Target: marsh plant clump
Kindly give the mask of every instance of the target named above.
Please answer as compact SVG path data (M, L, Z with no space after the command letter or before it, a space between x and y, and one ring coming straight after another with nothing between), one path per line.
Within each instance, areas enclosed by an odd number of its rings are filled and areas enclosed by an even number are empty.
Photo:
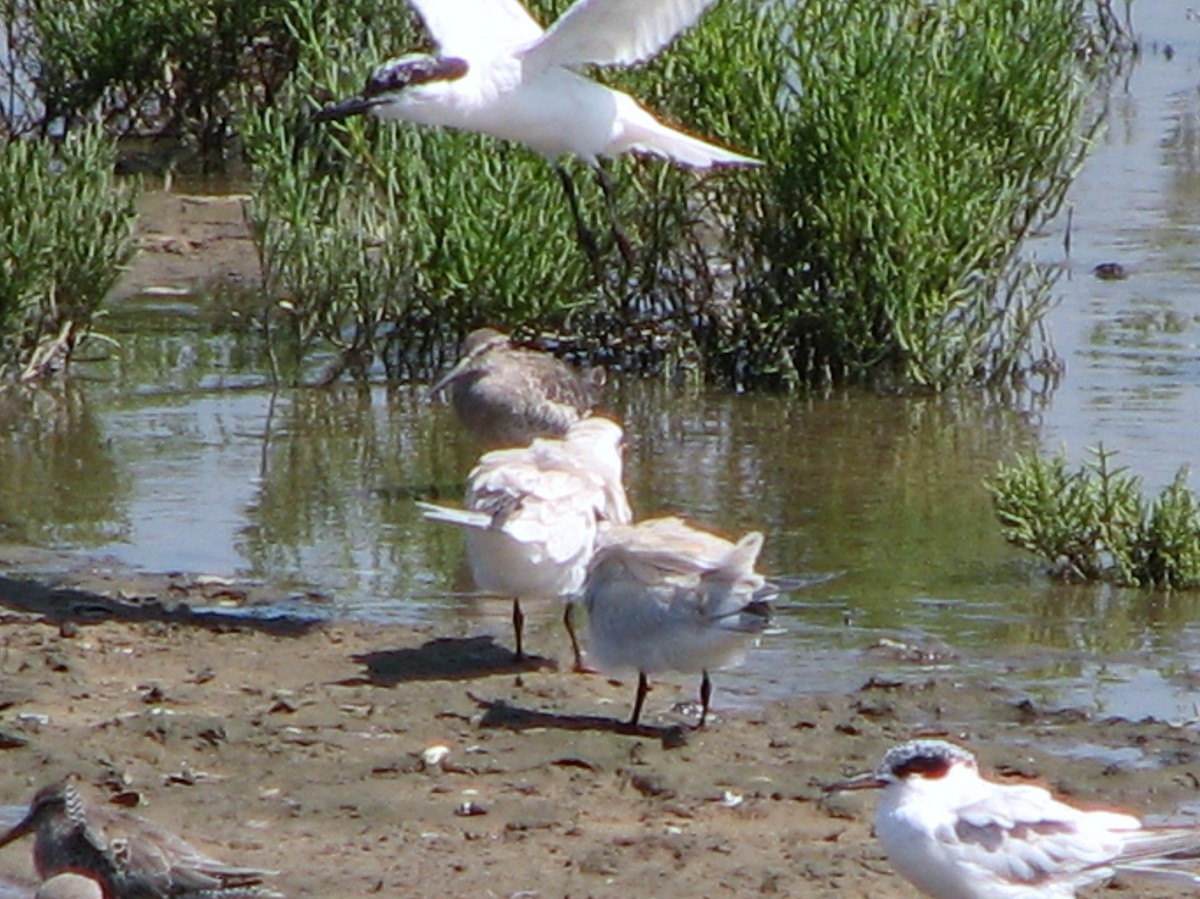
M420 42L419 33L350 34L331 46L327 21L294 25L302 73L280 100L293 111L254 130L248 141L256 172L283 172L300 182L371 183L339 209L312 193L310 208L289 217L301 232L315 219L355 221L372 202L384 208L386 253L404 259L405 278L380 282L387 302L392 333L456 333L483 321L525 331L563 333L592 359L632 368L690 368L720 382L741 385L853 382L939 389L965 384L1007 384L1056 367L1042 318L1052 302L1053 273L1020 256L1021 241L1059 204L1082 155L1089 33L1082 0L960 0L953 2L811 0L799 5L728 0L713 7L672 49L642 69L610 78L668 119L765 161L762 169L695 174L658 161L623 158L610 163L617 216L637 253L631 263L606 244L606 272L597 280L574 240L568 211L553 172L526 149L485 138L367 120L315 128L304 121L318 99L347 95L381 58ZM262 247L267 267L319 273L320 240L299 237ZM606 235L607 210L584 165L572 169L600 235ZM259 178L258 216L281 222L272 176ZM534 3L543 21L552 20L562 4ZM292 281L287 296L309 293L304 283ZM303 133L300 154L282 149ZM271 263L284 248L296 259Z
M1185 589L1200 588L1200 501L1187 485L1188 471L1182 467L1172 482L1152 501L1143 496L1140 479L1114 463L1115 452L1102 446L1090 451L1090 457L1077 469L1070 471L1064 453L1048 458L1037 454L1019 457L1012 465L1004 466L987 484L1006 541L1046 558L1055 577L1070 581L1104 581L1122 586Z
M1023 240L1061 201L1095 124L1084 122L1085 99L1101 68L1115 23L1107 0L812 0L801 3L718 2L666 52L640 68L600 75L687 130L765 161L761 169L694 173L658 160L626 157L606 163L615 191L612 208L633 252L621 252L609 228L610 210L586 165L569 165L604 260L598 271L578 246L562 190L548 164L523 147L482 137L370 120L318 124L311 117L323 102L356 92L377 62L429 43L415 16L384 0L276 0L251 6L229 0L127 2L7 0L8 103L0 102L7 134L69 132L89 118L113 134L187 135L200 148L228 150L235 136L251 167L255 191L247 214L264 273L258 318L280 380L379 373L398 378L425 376L467 329L486 322L528 336L543 335L595 362L640 371L688 372L737 387L846 382L938 390L962 384L1007 385L1056 368L1043 320L1052 299L1053 274L1020 255ZM530 0L531 13L549 23L569 5L567 0Z
M5 30L7 102L0 102L0 134L63 134L87 122L99 122L114 136L185 138L206 152L217 154L227 149L235 130L234 114L244 96L266 105L295 68L295 50L284 24L292 0L102 0L56 0L50 3L27 0L0 0L0 22Z
M15 140L0 144L0 264L0 377L34 381L65 368L77 346L88 337L102 302L116 282L120 269L133 255L134 191L132 183L119 183L113 173L115 150L113 143L96 128L77 131L60 142Z

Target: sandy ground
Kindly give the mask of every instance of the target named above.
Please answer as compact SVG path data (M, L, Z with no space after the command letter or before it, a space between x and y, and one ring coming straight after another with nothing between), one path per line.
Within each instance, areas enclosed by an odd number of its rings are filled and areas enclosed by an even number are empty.
M291 897L440 896L618 897L775 895L885 899L916 894L893 874L869 831L874 798L867 794L824 795L821 784L872 766L885 747L918 733L965 740L1003 773L1039 777L1071 797L1169 815L1198 801L1200 745L1194 730L1153 722L1096 721L1074 710L1042 710L998 683L962 682L954 670L914 667L864 675L862 687L850 695L807 694L751 713L724 712L717 677L716 720L702 732L684 727L696 685L687 677L663 680L650 695L646 726L634 732L618 723L629 714L633 684L568 672L565 636L556 660L514 668L504 634L450 639L423 630L371 625L249 621L203 604L239 591L175 578L95 576L83 568L58 579L87 590L6 576L0 561L0 755L0 803L22 803L44 782L75 771L97 801L138 801L138 813L226 859L279 870L273 884ZM1127 764L1060 758L1018 743L1141 749ZM0 877L32 877L28 841L0 850ZM1106 895L1173 896L1157 885L1132 884ZM422 754L435 745L449 749L441 764L427 765Z
M445 896L548 897L792 896L890 898L917 895L893 874L869 830L874 798L863 794L825 796L820 785L874 765L886 747L915 735L941 735L969 743L987 764L1014 775L1039 777L1071 797L1169 816L1200 801L1200 740L1192 727L1096 720L1077 710L1040 708L1000 683L973 681L954 668L864 664L860 688L848 695L813 692L752 712L727 712L716 676L716 718L705 731L690 731L675 704L694 697L695 681L677 677L659 683L647 703L646 726L635 732L619 724L630 712L634 684L568 673L566 641L536 650L558 652L557 666L513 667L506 632L455 639L424 630L372 625L248 621L224 607L265 598L250 586L201 583L187 577L100 573L81 558L63 576L27 580L11 572L65 567L19 548L0 547L0 804L26 802L39 785L75 771L97 801L136 801L138 813L228 860L279 870L272 884L291 897ZM253 261L237 201L160 195L143 198L142 250L120 292L254 278ZM28 841L0 850L0 878L29 881L33 876ZM1172 896L1157 885L1119 884L1114 896ZM1046 746L1091 748L1085 759L1046 754ZM424 751L441 745L449 751L441 764L425 764Z

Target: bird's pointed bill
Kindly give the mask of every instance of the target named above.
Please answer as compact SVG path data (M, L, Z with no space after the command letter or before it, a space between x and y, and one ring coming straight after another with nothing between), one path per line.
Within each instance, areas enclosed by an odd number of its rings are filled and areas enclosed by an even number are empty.
M826 793L883 788L887 786L888 782L873 771L868 771L838 782L830 783L823 788Z
M36 825L35 816L31 810L27 815L7 832L0 836L0 848L9 844L31 832Z
M314 117L315 121L333 121L342 120L357 115L366 114L375 106L387 101L382 98L371 98L359 95L339 102L326 105L315 113Z

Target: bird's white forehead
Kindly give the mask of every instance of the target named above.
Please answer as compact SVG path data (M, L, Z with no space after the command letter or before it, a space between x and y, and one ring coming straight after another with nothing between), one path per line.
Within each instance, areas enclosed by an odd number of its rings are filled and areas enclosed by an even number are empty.
M431 61L437 58L433 55L427 53L413 52L389 59L379 64L373 72L377 75L387 72L395 68L405 67L413 63L425 61Z
M947 767L955 763L967 763L974 768L975 756L966 749L942 740L922 739L909 741L892 748L884 756L877 770L878 777L890 780L898 780L910 774L920 773L924 770L936 770L939 766Z

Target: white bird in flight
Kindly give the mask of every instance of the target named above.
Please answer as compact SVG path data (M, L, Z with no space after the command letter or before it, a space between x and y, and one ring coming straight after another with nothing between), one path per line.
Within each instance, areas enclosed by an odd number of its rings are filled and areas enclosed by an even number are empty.
M1200 877L1180 866L1199 864L1200 828L1193 826L1148 826L1132 815L1109 810L1078 808L1053 797L1046 788L1030 784L1003 784L981 776L973 753L942 740L914 740L890 749L875 772L835 785L831 789L883 788L875 819L875 832L895 869L923 893L935 899L1069 899L1086 886L1104 881L1119 872L1147 875L1200 886Z
M763 597L776 592L754 568L763 544L763 534L752 531L736 543L695 528L675 516L646 520L635 525L609 527L601 536L584 585L584 604L588 613L589 651L601 670L636 669L639 680L630 726L637 725L649 687L646 675L664 671L702 674L700 728L705 725L712 692L709 670L728 664L738 656L750 637L762 632L770 622L770 607Z
M437 54L407 54L376 67L361 94L319 110L317 120L335 120L358 114L477 132L525 144L555 166L564 186L582 240L588 245L572 182L558 162L562 156L574 155L597 170L611 209L611 192L598 158L633 151L662 157L698 170L723 165L758 165L761 161L723 148L666 125L627 94L601 84L575 70L585 66L627 66L650 59L683 30L694 24L713 0L578 0L546 31L517 0L410 0L438 47Z

